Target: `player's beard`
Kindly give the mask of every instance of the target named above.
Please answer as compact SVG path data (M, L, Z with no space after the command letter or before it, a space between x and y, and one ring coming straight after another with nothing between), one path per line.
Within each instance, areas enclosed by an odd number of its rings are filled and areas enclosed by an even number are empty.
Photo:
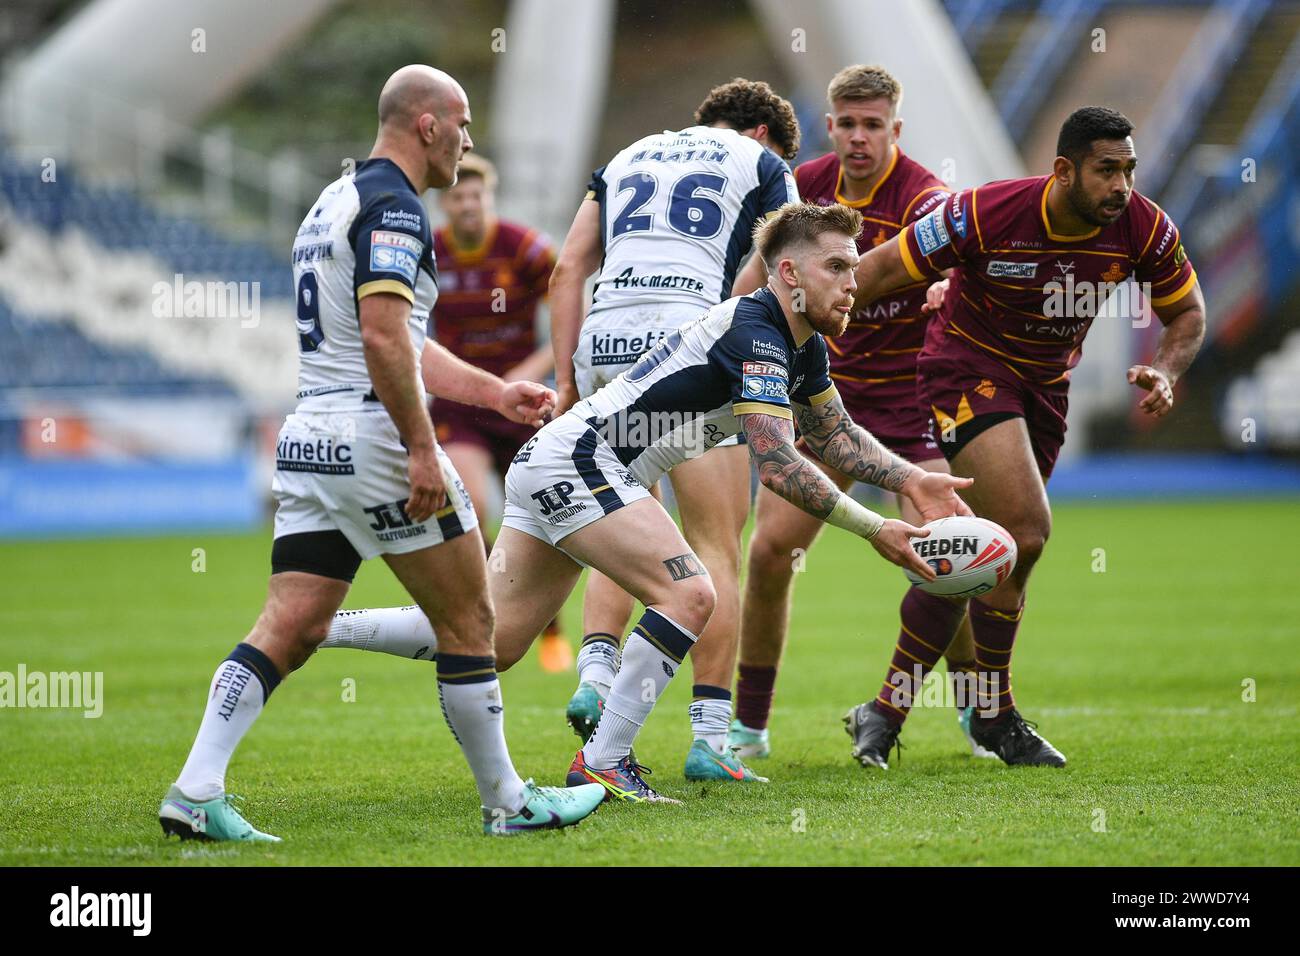
M814 319L810 313L809 323L815 331L825 336L836 337L842 334L846 330L850 320L851 313L843 314L834 307L836 303L832 303L819 319Z
M1066 192L1067 199L1075 213L1088 224L1098 228L1103 228L1115 222L1126 206L1121 206L1115 215L1108 215L1103 208L1110 196L1100 202L1094 202L1083 188L1081 180L1076 180Z

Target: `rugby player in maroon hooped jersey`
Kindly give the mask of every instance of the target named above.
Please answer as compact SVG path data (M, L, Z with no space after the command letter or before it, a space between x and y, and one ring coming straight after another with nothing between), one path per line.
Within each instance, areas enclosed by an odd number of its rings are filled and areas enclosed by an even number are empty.
M1012 694L1010 660L1024 608L1027 579L1049 536L1051 515L1045 488L1064 438L1068 383L1099 301L1129 276L1136 280L1163 326L1153 363L1129 368L1127 381L1146 393L1139 403L1144 412L1161 418L1173 408L1175 383L1196 356L1205 332L1205 301L1175 225L1156 204L1134 190L1135 153L1130 122L1115 110L1088 106L1073 112L1061 128L1052 175L991 183L955 194L935 211L863 257L858 269L858 301L872 301L891 291L954 269L956 281L928 332L917 363L919 399L931 410L940 446L955 473L975 480L962 494L975 512L1002 525L1015 539L1020 553L1014 573L995 589L968 602L977 660L978 704L969 728L975 740L1010 764L1064 766L1065 758L1020 716ZM963 614L963 604L917 592L911 606L904 604L902 627L917 638L910 646L922 665L932 667L951 640ZM858 755L887 755L907 714L889 707L894 684L886 682L877 698L853 709L845 718Z
M793 170L801 199L823 205L841 204L858 210L866 220L856 245L862 254L896 236L902 228L940 206L950 195L944 182L900 150L902 84L880 66L852 65L835 74L828 87L827 131L834 151ZM916 358L924 342L926 281L916 281L857 308L845 333L825 340L830 352L831 376L851 416L897 454L927 471L950 471L930 432L928 416L916 398ZM791 554L805 554L818 536L823 524L770 491L758 489L756 524L749 545L749 571L743 600L736 716L727 741L743 757L770 756L768 723L777 673L787 636L794 569ZM950 671L974 672L975 656L968 625L964 620L946 654ZM894 652L897 673L911 675L910 640L904 631ZM854 480L819 461L809 449L800 447L844 491ZM909 501L900 499L903 521L921 523ZM901 707L910 706L911 693L906 685L900 687ZM971 707L958 710L963 729L969 722ZM914 588L904 598L905 603L916 601ZM972 742L973 753L991 756Z
M539 303L545 298L556 255L552 246L538 230L498 218L495 211L496 169L489 160L468 152L459 164L457 183L439 193L439 201L448 223L433 234L440 293L432 315L432 333L452 354L507 381L546 379L555 363L549 343L538 344L535 325ZM494 478L500 484L518 448L535 435L535 429L473 407L439 398L431 408L437 439L453 462L479 515L489 514L489 487ZM573 653L555 621L551 621L543 635L538 654L543 670L562 673L573 666ZM490 551L493 538L485 531L484 538Z

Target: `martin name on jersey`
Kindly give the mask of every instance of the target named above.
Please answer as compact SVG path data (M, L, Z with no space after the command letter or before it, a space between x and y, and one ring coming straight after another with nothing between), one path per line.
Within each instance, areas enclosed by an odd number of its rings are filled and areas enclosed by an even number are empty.
M597 282L591 316L607 309L680 303L710 307L728 295L740 262L750 248L755 220L798 197L794 179L785 161L756 141L728 128L694 126L678 131L665 131L642 138L618 153L607 165L593 172L587 196L600 202L604 260Z

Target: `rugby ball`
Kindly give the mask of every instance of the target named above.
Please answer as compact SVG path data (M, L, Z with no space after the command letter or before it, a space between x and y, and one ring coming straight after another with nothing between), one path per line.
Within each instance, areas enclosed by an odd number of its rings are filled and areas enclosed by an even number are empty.
M1006 530L989 520L977 517L953 516L934 520L923 526L932 532L927 537L910 539L913 549L937 574L936 580L928 583L907 568L903 570L912 584L929 593L949 597L972 597L991 590L1007 578L1015 567L1017 549L1014 540Z

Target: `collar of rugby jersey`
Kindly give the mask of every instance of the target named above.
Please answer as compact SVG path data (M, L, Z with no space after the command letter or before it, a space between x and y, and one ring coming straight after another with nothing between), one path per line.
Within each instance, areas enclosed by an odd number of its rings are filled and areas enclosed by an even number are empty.
M1048 215L1048 197L1053 185L1053 177L1048 175L1042 194L1040 211L1043 225L1049 239L1060 242L1079 242L1094 237L1102 230L1099 226L1086 233L1073 235L1057 234L1052 231Z
M784 339L791 348L792 353L803 348L816 332L810 327L809 334L800 341L796 341L776 294L769 287L764 286L752 294L753 298L760 303L773 323L780 331Z
M393 161L386 157L373 157L362 161L357 167L358 172L367 167L373 165L385 164L395 170L402 180L414 193L419 194L403 170Z
M839 167L834 195L837 202L848 207L858 209L865 208L871 204L879 190L890 177L896 168L900 152L897 144L891 144L891 158L883 176L872 188L865 198L858 200L850 200L844 197L841 191L843 180L843 166Z
M448 252L459 265L471 265L483 260L488 252L494 245L498 230L499 222L494 216L480 243L472 247L463 247L458 244L452 227L449 223L441 230Z

